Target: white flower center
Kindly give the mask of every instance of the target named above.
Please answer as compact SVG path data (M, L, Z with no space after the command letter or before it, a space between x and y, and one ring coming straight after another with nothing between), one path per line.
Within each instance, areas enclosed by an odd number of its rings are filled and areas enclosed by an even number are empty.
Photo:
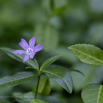
M26 52L27 55L29 55L33 53L33 49L32 48L28 48Z

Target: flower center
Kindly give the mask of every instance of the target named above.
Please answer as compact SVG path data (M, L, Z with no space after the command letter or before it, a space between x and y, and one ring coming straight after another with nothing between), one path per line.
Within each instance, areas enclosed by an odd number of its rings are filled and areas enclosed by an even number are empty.
M26 54L30 55L31 54L33 53L33 49L32 48L28 48L26 52Z

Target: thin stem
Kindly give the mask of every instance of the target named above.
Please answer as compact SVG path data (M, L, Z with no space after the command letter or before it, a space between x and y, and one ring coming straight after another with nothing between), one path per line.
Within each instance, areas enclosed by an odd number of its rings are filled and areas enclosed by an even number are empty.
M41 70L40 72L39 66L35 58L33 58L34 64L35 62L36 69L38 72L38 78L36 90L35 95L35 100L37 97L38 91L40 79L41 75Z
M35 96L35 100L37 97L38 89L40 80L41 74L39 74L38 77L37 86Z

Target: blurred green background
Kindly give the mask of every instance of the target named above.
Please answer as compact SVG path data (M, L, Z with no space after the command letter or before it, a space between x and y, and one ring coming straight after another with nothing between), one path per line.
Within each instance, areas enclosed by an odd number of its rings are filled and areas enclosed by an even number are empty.
M0 0L0 47L8 47L14 49L21 49L21 48L18 43L20 42L21 38L23 38L28 41L34 36L36 36L36 44L40 43L44 48L43 50L36 54L36 58L40 64L49 57L60 54L63 55L61 59L54 63L63 66L70 68L78 69L79 70L85 74L85 77L80 74L75 72L70 73L72 77L73 81L74 89L72 94L68 94L65 90L52 80L50 80L52 90L50 95L53 95L61 99L66 103L83 103L82 99L81 98L81 91L84 86L91 83L101 83L102 85L103 74L103 70L102 66L97 67L95 66L86 65L86 64L80 62L75 56L72 51L68 50L68 46L69 46L80 43L92 44L97 46L103 49L103 15L103 1L101 0ZM0 78L5 77L3 76L11 75L17 72L24 71L33 71L31 70L25 70L25 65L8 57L6 54L1 51L0 52ZM8 95L8 96L12 95L12 92L18 92L25 93L31 91L36 84L36 80L31 80L20 85L12 88L7 88L4 90L0 90L0 95ZM12 98L8 100L8 98L2 98L2 101L13 101Z

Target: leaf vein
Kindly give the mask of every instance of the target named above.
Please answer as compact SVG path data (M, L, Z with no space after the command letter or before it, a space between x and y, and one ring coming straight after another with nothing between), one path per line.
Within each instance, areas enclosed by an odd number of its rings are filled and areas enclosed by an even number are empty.
M77 50L73 48L74 50L85 55L90 57L91 58L96 60L102 63L103 65L103 61L99 60L99 59L94 57L90 55L88 55L85 53L81 51Z

